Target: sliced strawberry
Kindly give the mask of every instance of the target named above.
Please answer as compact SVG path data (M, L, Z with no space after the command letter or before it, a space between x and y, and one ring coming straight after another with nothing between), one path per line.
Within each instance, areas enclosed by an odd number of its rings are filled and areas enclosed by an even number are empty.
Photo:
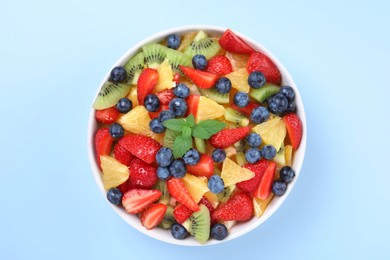
M121 191L122 194L125 194L128 190L129 192L130 188L128 180L118 186L117 188Z
M156 93L156 94L159 99L161 105L168 105L171 100L176 97L175 96L173 90L174 89L166 89L166 90Z
M134 156L127 150L118 143L114 146L113 152L114 156L114 158L117 160L121 163L129 167L131 162L134 158Z
M150 94L156 85L158 81L158 74L157 70L149 68L145 68L141 73L138 80L137 85L137 96L139 104L142 105L144 104L144 100L147 95Z
M209 209L210 215L215 209L211 203L207 198L204 197L203 196L198 204L200 204L198 205L202 204L206 206Z
M207 67L206 65L205 71L215 74L221 75L225 75L230 73L233 71L232 66L229 60L226 56L221 55L217 55L212 58L207 62Z
M164 218L165 212L166 214L167 207L166 205L161 203L157 203L152 205L144 211L142 212L140 217L141 221L141 223L145 228L149 230L152 229L161 223Z
M210 88L214 86L219 77L219 75L211 73L204 71L197 70L189 67L183 66L181 64L180 68L187 77L191 79L192 82L200 88L205 89L206 89Z
M278 85L282 84L281 83L281 74L279 70L275 64L269 57L264 54L259 52L256 52L251 54L248 60L247 67L248 74L254 71L259 71L263 73L266 79L266 82L271 83Z
M195 118L196 118L199 102L199 100L200 96L195 94L190 94L186 100L188 107L186 116L190 115L188 114L193 114Z
M271 192L272 181L273 181L275 174L276 167L276 163L272 161L273 162L269 162L269 164L265 171L263 176L261 180L259 185L253 195L253 196L258 198L260 199L264 199L268 198Z
M173 212L173 215L176 221L181 224L186 220L192 215L193 211L182 204L178 204L175 208Z
M210 177L214 172L214 163L211 156L206 154L201 154L200 157L200 159L198 163L194 165L187 165L186 167L188 172L194 175L199 176L203 176Z
M99 122L105 124L111 124L115 122L119 115L119 111L114 107L110 107L102 110L96 110L95 115L95 119Z
M217 221L246 221L252 218L254 213L253 204L251 196L243 192L234 195L224 204L218 207L212 214L211 218Z
M174 78L173 76L173 81L177 83L178 84L180 80L180 74L179 73L175 73Z
M227 51L238 54L250 54L256 51L243 40L229 29L227 29L222 36L219 41L220 46Z
M250 103L246 106L242 108L240 107L239 107L233 103L231 105L232 108L248 116L250 116L252 112L253 109L259 107L260 105L259 103L253 102L248 102Z
M248 135L251 130L251 129L250 125L246 127L242 127L231 129L226 129L222 130L210 138L210 144L213 146L217 148L226 148L230 146L244 138L247 134Z
M124 194L122 198L122 203L126 211L131 214L135 214L140 212L142 211L154 202L158 200L161 196L162 195L161 191L157 190L132 189L131 189Z
M109 154L111 150L112 144L114 140L114 139L110 134L110 129L106 127L101 127L103 128L99 128L95 134L94 138L95 150L97 162L100 168L100 156Z
M197 211L199 210L199 206L197 204L193 199L183 183L180 179L174 178L172 178L166 182L167 184L168 191L172 197L173 197L178 201L193 211Z
M287 131L290 141L294 149L298 149L299 146L302 138L303 130L302 123L300 119L297 114L292 113L285 115L283 118Z
M155 161L155 157L161 146L158 142L151 138L143 135L137 134L127 134L119 140L119 144L126 149L135 156L140 159L149 164Z
M137 158L136 158L134 159L133 159L129 168L130 168L129 184L131 188L140 188L149 189L153 187L156 183L158 179L157 174L156 168L152 166Z
M266 160L263 159L254 164L249 163L244 165L244 168L248 169L255 173L255 175L252 179L245 181L240 182L236 184L237 188L238 188L243 191L248 193L252 193L258 188L259 184L262 179L265 172L269 164L270 163Z
M154 112L148 112L150 118L153 119L158 118L159 115L161 111L165 110L169 110L169 106L167 105L161 105L158 111Z

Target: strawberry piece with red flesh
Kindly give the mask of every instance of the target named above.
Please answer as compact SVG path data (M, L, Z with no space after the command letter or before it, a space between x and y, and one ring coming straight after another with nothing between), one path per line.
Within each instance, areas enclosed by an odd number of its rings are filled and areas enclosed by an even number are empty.
M114 146L113 152L114 156L114 158L117 160L121 163L129 167L131 162L134 158L134 157L128 150L123 147L118 143Z
M180 74L179 73L175 73L173 79L173 81L177 83L177 85L180 81Z
M251 54L248 60L247 67L247 69L248 73L252 73L254 71L258 71L262 72L266 79L266 82L278 85L282 84L281 83L281 74L279 70L275 64L269 57L264 54L259 52L256 52Z
M215 147L218 148L226 148L230 146L244 138L247 134L248 135L251 130L251 129L250 125L246 127L242 127L231 129L226 129L222 130L210 138L210 144Z
M186 100L188 107L186 115L187 117L190 113L191 114L196 118L199 102L200 96L196 94L190 94Z
M114 107L110 107L102 110L96 110L95 115L95 117L96 121L105 124L111 124L115 122L119 115L119 111Z
M254 109L262 105L258 104L260 103L253 102L249 102L247 106L243 107L244 108L239 107L233 103L232 102L231 107L241 113L242 113L247 116L250 116L253 110Z
M158 74L157 70L149 68L145 68L141 73L138 80L137 85L137 96L139 104L142 105L144 104L144 100L146 96L152 92L158 81Z
M101 168L100 163L100 156L109 154L111 150L112 144L114 140L114 139L110 134L110 129L106 127L102 127L104 128L99 128L96 132L94 138L95 150L97 162L100 168Z
M156 183L158 180L156 168L152 166L137 158L133 159L129 168L130 168L129 184L131 188L138 188L149 189L153 187Z
M151 138L143 135L137 134L128 134L121 138L118 143L127 150L135 156L140 159L149 164L153 163L155 161L155 157L161 146L158 142Z
M302 123L298 115L294 114L295 113L291 113L286 115L282 118L285 124L289 138L293 148L296 150L299 146L301 141L303 132L303 128Z
M252 197L246 193L242 192L236 194L225 203L218 207L212 214L211 218L216 221L245 221L249 220L253 217L254 211Z
M203 196L198 204L200 204L198 205L202 204L206 206L209 209L210 215L215 209L211 203L207 198L204 197Z
M122 198L122 204L126 211L131 214L136 214L141 212L150 205L152 204L160 198L162 194L161 191L157 190L134 189L133 189L131 189L124 194Z
M153 112L148 112L150 119L153 119L158 118L158 117L161 112L161 111L165 110L169 110L169 106L167 105L161 105L159 109L157 110L159 111Z
M157 96L159 100L161 105L169 105L169 103L175 96L173 90L174 89L166 89L166 90L156 93Z
M175 178L172 178L166 182L167 184L168 191L172 197L174 197L177 201L181 203L193 211L198 211L199 207L192 197L188 190L186 188L183 182L179 179Z
M274 177L275 176L276 164L275 162L270 162L266 170L265 171L263 176L256 190L253 194L253 196L260 199L264 199L268 198L271 193L271 188Z
M244 165L244 168L248 169L255 173L255 175L252 179L245 181L240 182L236 184L236 187L240 189L242 191L246 192L250 194L254 192L258 187L260 183L269 164L270 163L266 160L263 159L253 164L249 163Z
M194 175L198 176L202 176L209 177L213 175L214 171L214 163L211 156L210 156L206 154L201 154L198 163L194 165L187 165L186 167L188 172Z
M161 223L164 218L165 212L166 214L167 207L166 205L161 203L157 203L152 205L140 214L141 224L148 230L152 229Z
M204 71L197 70L189 67L183 66L181 64L180 68L187 77L196 85L200 88L205 89L206 89L210 88L214 86L219 77L219 75L211 73Z
M219 41L220 46L227 51L238 54L250 54L256 51L242 39L229 29L227 29L221 37Z
M215 74L221 75L225 75L230 73L233 71L232 66L228 58L222 55L218 55L211 58L207 63L207 67L206 65L205 71Z
M192 215L193 211L185 206L186 205L180 204L176 206L173 212L173 215L176 221L181 224L185 221Z

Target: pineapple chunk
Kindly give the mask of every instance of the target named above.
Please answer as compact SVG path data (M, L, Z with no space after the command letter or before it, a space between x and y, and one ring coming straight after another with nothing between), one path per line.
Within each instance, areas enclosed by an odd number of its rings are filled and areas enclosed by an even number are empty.
M266 209L268 205L274 196L272 192L267 199L263 200L259 199L254 197L253 200L253 204L254 208L255 216L258 217L258 218L262 216Z
M223 116L225 112L225 108L221 105L220 105L216 102L204 96L200 96L199 100L198 109L197 113L196 120L197 123L204 120L211 119L215 119Z
M246 68L248 63L249 55L245 54L234 54L230 52L226 52L225 55L229 60L232 66L233 71L236 71L242 68Z
M210 191L209 191L205 193L204 196L213 206L215 209L218 206L219 202L218 196Z
M154 89L154 92L160 92L164 90L173 88L175 86L175 82L173 82L173 72L170 64L168 60L166 58L160 65L157 70L158 72L159 78L158 76L158 81Z
M231 185L235 184L239 182L248 180L254 177L255 175L253 172L247 169L243 168L227 157L224 162L222 167L221 178L222 178L224 182L224 186L227 187Z
M138 99L137 96L137 87L133 86L135 87L132 87L127 97L129 99L132 101L133 108L139 105Z
M243 68L228 74L225 76L231 81L232 87L242 92L249 93L250 89L250 87L248 83L248 79L249 75L246 68Z
M149 116L148 112L144 106L137 106L127 113L119 118L118 123L122 125L124 129L133 133L146 135L150 136L152 132L151 131L149 125L149 123L151 120Z
M283 121L280 117L275 116L275 117L263 123L256 125L252 130L260 135L264 143L267 144L273 145L278 152L279 150L283 144L286 134L286 129L285 125Z
M122 164L112 157L108 156L100 156L102 171L103 169L103 184L105 189L107 190L111 188L116 187L123 183L129 178L130 172L127 166Z
M290 166L291 168L292 164L292 155L293 147L290 145L286 145L284 150L285 158L285 165Z
M196 31L192 31L184 35L180 45L178 49L178 51L184 52L192 42L195 37L197 33Z
M188 190L195 202L198 203L206 192L210 191L209 190L205 181L193 175L187 173L182 179L183 182L185 186Z

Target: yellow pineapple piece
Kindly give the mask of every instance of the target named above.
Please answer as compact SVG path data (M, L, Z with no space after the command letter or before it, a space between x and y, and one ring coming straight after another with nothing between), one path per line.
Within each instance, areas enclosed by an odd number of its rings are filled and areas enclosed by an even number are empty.
M181 41L181 43L178 49L178 51L184 52L191 43L197 34L197 32L196 31L192 31L184 35Z
M144 106L137 106L127 113L122 116L119 117L118 122L118 123L122 125L124 129L133 133L139 134L148 135L150 136L152 132L151 131L149 127L149 123L151 120L149 116L148 112Z
M173 82L173 72L170 64L168 60L166 58L160 65L157 70L158 72L159 78L158 76L158 81L154 89L154 92L159 92L164 90L173 88L175 86L175 82Z
M103 176L102 176L104 188L107 190L111 188L116 187L123 183L129 178L130 172L127 166L122 164L112 157L108 156L100 156L102 171L103 169Z
M231 146L229 147L228 147L224 149L226 154L226 157L230 157L229 158L235 155L237 151L235 150L237 149L232 146Z
M285 125L283 121L280 117L275 116L275 117L270 119L267 121L257 125L256 126L252 128L252 130L260 135L264 143L267 144L273 145L278 152L279 150L283 144L286 134L286 129Z
M246 68L242 68L238 70L228 74L225 77L229 78L230 82L231 80L232 87L242 92L249 93L250 89L250 87L248 83L248 79L249 75Z
M285 165L290 166L292 166L292 157L293 147L290 145L286 145L284 149L285 159Z
M260 217L262 216L266 209L268 205L274 196L272 192L267 199L263 200L253 197L253 204L254 208L255 216L259 218Z
M127 94L127 98L131 100L132 102L133 108L139 105L139 103L137 97L137 87L135 86L133 86L130 91L128 95Z
M195 176L188 173L182 178L182 181L196 203L198 203L206 192L209 191L207 184L205 181Z
M235 184L239 182L248 180L254 177L255 175L253 172L247 169L243 168L227 157L224 162L222 167L221 178L223 179L225 188L226 187Z
M209 191L205 193L204 196L213 206L215 209L218 206L219 202L218 196L210 191Z
M200 96L199 101L197 113L196 120L197 123L204 120L211 119L215 119L220 117L224 115L225 111L225 108L221 105L220 105L216 102L204 96Z
M250 55L242 54L235 54L228 52L226 52L225 55L229 60L232 66L233 71L236 71L242 68L246 68L248 62L249 56Z

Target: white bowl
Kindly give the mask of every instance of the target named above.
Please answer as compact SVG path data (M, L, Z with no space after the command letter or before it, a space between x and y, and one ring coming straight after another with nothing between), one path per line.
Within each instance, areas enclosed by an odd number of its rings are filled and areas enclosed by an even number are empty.
M303 134L301 143L299 148L295 153L293 160L293 165L296 175L293 181L289 184L286 192L283 196L274 198L269 205L263 215L259 218L255 217L249 221L237 224L232 228L227 238L221 241L210 239L205 245L211 245L225 242L243 235L264 223L283 203L293 188L299 176L304 157L306 146L306 119L302 100L297 87L286 69L265 47L248 37L237 32L234 32L255 49L264 53L275 63L281 72L283 85L290 85L295 91L295 99L297 108L297 112L303 124ZM88 139L87 141L89 158L93 174L97 184L106 201L119 216L133 227L143 233L153 238L172 244L188 246L201 246L198 242L191 237L183 240L177 240L172 237L170 231L157 228L150 230L146 230L141 224L139 218L135 215L128 214L123 208L110 204L106 199L106 192L103 187L101 173L96 162L93 141L94 134L97 129L97 124L94 117L95 113L92 104L101 87L109 78L109 71L97 88L96 93L91 101L91 108L88 126ZM113 67L122 65L140 50L143 45L150 42L158 42L164 39L168 35L174 33L181 35L194 30L203 30L211 35L220 36L227 28L205 25L189 25L170 29L157 33L133 46L113 65Z

